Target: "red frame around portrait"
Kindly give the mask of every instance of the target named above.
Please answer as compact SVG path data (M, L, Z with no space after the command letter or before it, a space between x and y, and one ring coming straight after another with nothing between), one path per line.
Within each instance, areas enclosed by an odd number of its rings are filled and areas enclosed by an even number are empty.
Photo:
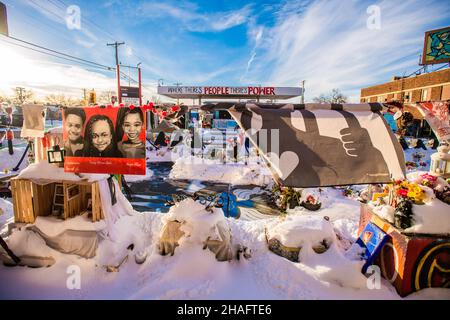
M66 156L64 160L64 172L83 173L118 174L146 175L146 158L130 158L92 157ZM110 107L89 106L85 107L81 107L85 110L86 118L83 129L83 137L86 125L91 117L95 115L104 115L112 120L115 130L117 123L117 118L120 108L129 108L127 107ZM144 121L140 135L140 139L145 143L146 139L146 112L143 110ZM67 135L64 129L63 130L63 140L66 141ZM64 112L63 114L63 128L65 125ZM126 141L127 139L125 135L121 140Z

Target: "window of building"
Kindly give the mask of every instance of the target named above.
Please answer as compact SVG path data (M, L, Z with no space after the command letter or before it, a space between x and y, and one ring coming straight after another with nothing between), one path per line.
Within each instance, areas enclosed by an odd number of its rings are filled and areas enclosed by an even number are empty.
M380 95L382 96L377 96L377 102L378 102L382 103L387 101L387 97L384 95Z
M441 100L449 100L450 98L450 85L444 85L442 89Z
M422 89L421 96L421 101L427 101L429 100L428 95L429 89Z
M412 95L411 91L408 91L404 93L404 101L406 102L410 102L411 100L411 95Z

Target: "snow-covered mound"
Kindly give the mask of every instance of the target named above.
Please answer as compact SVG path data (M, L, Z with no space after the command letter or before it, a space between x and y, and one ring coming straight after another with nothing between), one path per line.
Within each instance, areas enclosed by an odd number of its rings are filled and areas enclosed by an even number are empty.
M274 238L280 241L284 245L288 247L299 248L305 248L303 249L311 248L325 240L329 243L332 243L335 239L335 235L332 223L319 216L305 215L289 215L284 219L268 225L268 234L269 238Z
M221 222L225 222L226 220L222 209L217 208L213 208L212 212L205 211L205 206L197 202L190 198L188 198L171 207L168 213L163 218L164 223L171 221L177 221L182 223L181 230L185 235L180 242L188 241L190 243L202 244L207 238L211 236L217 224Z
M272 183L273 179L271 174L264 164L250 163L246 165L243 163L233 163L228 162L224 164L218 160L202 159L198 157L189 157L178 158L173 166L169 176L172 179L194 179L208 181L214 181L233 184L234 185L244 185L251 184L255 185L266 186Z

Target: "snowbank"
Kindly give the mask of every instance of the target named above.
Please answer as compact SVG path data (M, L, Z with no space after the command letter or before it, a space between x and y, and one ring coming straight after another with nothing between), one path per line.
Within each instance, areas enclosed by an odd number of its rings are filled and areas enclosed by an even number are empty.
M204 159L189 156L177 159L169 175L170 179L194 179L206 181L214 181L236 185L253 185L266 186L273 183L273 179L271 174L264 164L249 163L248 165L241 163L223 163L217 160Z

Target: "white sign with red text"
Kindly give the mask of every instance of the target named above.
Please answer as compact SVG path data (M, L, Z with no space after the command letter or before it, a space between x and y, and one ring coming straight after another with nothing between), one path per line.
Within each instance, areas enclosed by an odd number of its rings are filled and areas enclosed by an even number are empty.
M284 98L290 98L302 95L302 88L296 87L271 87L255 86L239 87L217 86L158 86L158 94L178 98L217 97L221 98L228 97L260 97L277 99Z

